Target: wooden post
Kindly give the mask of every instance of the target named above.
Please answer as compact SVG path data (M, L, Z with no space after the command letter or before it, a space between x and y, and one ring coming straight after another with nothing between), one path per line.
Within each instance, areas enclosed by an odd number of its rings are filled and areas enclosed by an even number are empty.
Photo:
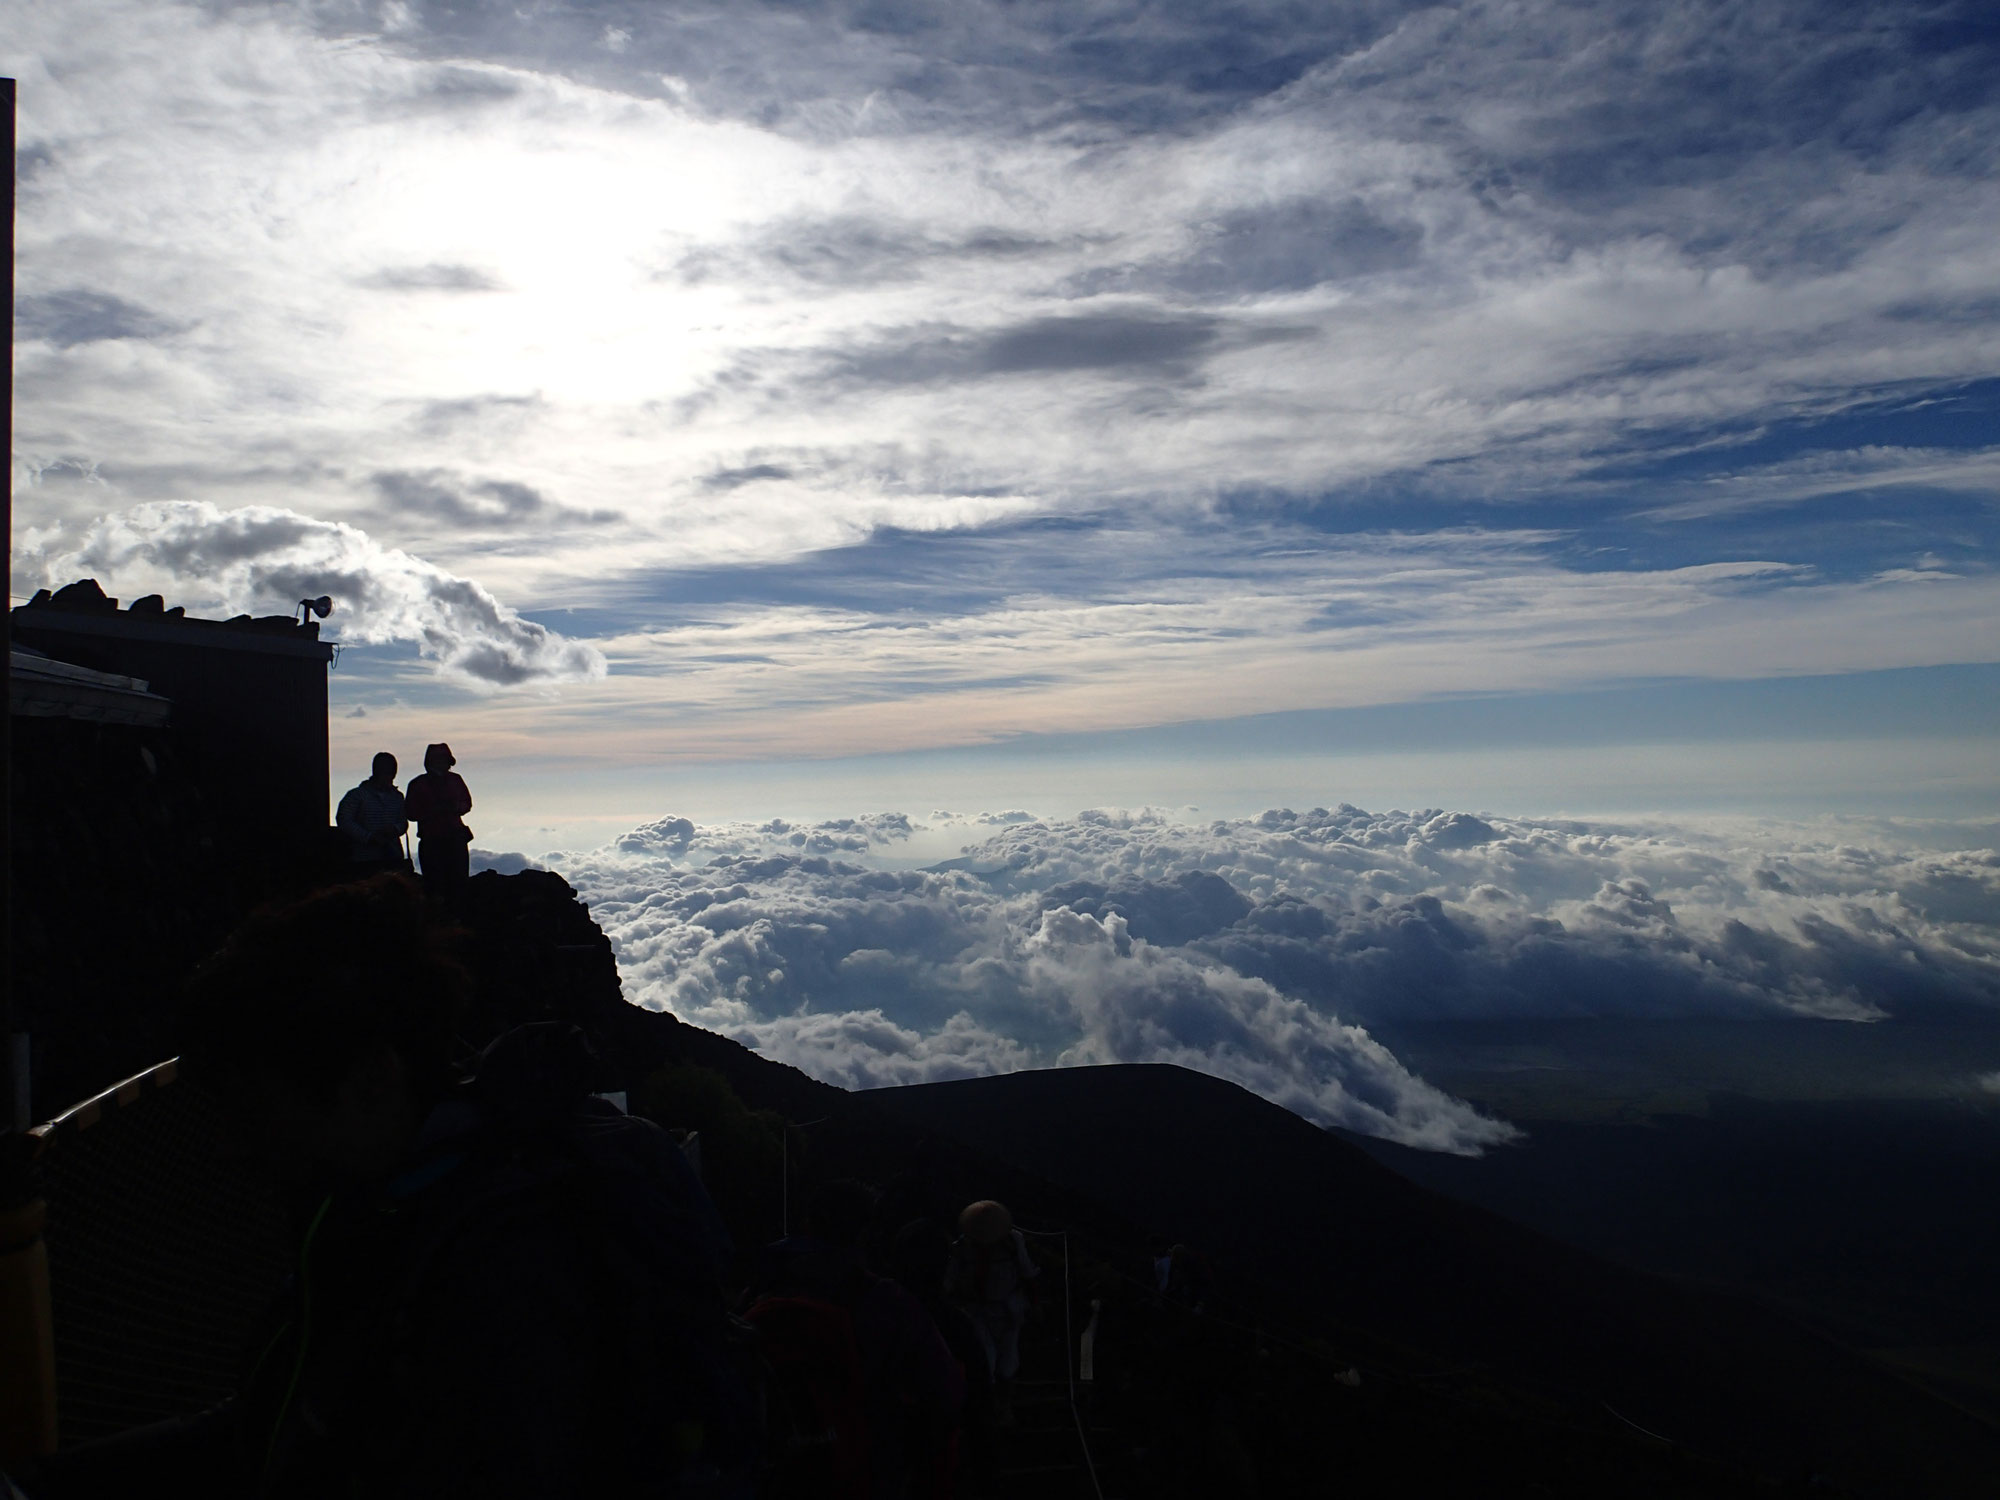
M0 1464L52 1454L58 1446L51 1300L47 1251L42 1236L46 1206L38 1199L14 1208L0 1208Z

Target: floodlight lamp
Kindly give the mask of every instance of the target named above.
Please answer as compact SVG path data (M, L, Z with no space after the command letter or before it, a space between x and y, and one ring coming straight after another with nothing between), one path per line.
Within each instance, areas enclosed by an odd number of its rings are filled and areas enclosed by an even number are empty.
M300 600L297 609L302 623L305 619L308 613L324 620L331 612L333 605L332 597L323 595L317 598Z

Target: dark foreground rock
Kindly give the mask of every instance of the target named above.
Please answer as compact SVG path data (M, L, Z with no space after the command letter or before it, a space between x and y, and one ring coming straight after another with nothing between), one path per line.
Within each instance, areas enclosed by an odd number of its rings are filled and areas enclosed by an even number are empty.
M613 1086L668 1125L697 1125L708 1138L736 1134L714 1186L740 1233L773 1234L806 1180L844 1173L945 1206L1000 1195L1031 1225L1071 1231L1073 1322L1080 1328L1093 1295L1113 1311L1103 1344L1108 1374L1123 1368L1128 1406L1118 1431L1160 1463L1175 1431L1208 1431L1217 1409L1233 1413L1197 1462L1184 1452L1168 1469L1223 1489L1239 1482L1212 1468L1238 1447L1262 1463L1264 1493L1307 1493L1321 1460L1363 1492L1383 1492L1412 1465L1431 1464L1434 1480L1481 1471L1483 1490L1509 1472L1529 1492L1717 1493L1813 1478L1865 1495L1983 1495L2000 1462L1993 1431L1878 1365L1752 1301L1624 1268L1418 1187L1340 1139L1231 1084L1161 1065L1061 1070L854 1094L820 1083L727 1039L624 1002L609 944L556 875L477 876L469 909L492 1028L561 1011L593 1032ZM1217 1268L1218 1312L1196 1327L1146 1294L1153 1248L1176 1241L1200 1248ZM1368 1372L1365 1397L1333 1377L1355 1365ZM1155 1422L1193 1402L1201 1420ZM744 1150L746 1132L768 1149Z
M1027 1336L1019 1424L999 1433L965 1493L1051 1496L1764 1495L1790 1492L1985 1496L2000 1456L1990 1429L1756 1306L1618 1267L1420 1189L1333 1136L1232 1085L1168 1066L1066 1070L854 1094L820 1083L731 1040L625 1002L611 945L560 876L529 872L474 877L460 911L479 1000L461 1038L470 1050L524 1020L569 1020L589 1032L604 1064L599 1086L688 1137L742 1253L778 1236L816 1182L854 1175L881 1191L877 1243L919 1213L947 1219L973 1198L1000 1197L1032 1231L1045 1293ZM66 1128L46 1154L50 1251L57 1282L58 1359L75 1440L213 1399L228 1376L227 1333L269 1295L288 1258L243 1157L219 1149L216 1123L185 1084L160 1080ZM1199 1295L1160 1295L1153 1254L1178 1241L1206 1267ZM1096 1378L1069 1397L1079 1335L1098 1316ZM185 1308L216 1336L190 1338Z

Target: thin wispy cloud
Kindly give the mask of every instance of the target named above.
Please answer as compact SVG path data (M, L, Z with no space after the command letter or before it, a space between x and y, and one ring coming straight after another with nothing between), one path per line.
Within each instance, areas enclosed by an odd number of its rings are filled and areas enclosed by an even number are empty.
M385 267L357 278L355 285L369 290L393 292L495 292L504 290L504 283L491 274L476 267L460 264L434 263L425 265Z

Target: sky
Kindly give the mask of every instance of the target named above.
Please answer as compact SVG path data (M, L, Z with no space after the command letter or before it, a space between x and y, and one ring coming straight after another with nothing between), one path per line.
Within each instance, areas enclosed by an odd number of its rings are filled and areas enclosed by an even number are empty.
M2 65L22 79L15 593L91 572L114 591L259 613L334 594L336 777L443 735L486 772L506 843L551 826L586 836L673 808L832 814L889 805L910 779L1000 763L1051 812L1104 801L1255 808L1264 788L1562 810L1704 805L1722 795L1697 768L1584 777L1454 764L1552 706L1542 748L1577 747L1578 695L1609 689L1593 736L1656 749L1698 737L1731 762L1736 795L1877 810L1980 813L1997 789L1986 676L1935 671L2000 662L1993 553L2000 454L2000 27L1977 5L974 5L255 5L6 0ZM1322 729L1265 754L1264 715L1325 711ZM1783 745L1836 742L1802 800ZM1433 705L1394 745L1362 709ZM1241 742L1198 778L1170 773L1183 745L1211 746ZM1365 745L1436 764L1339 764ZM530 806L546 769L566 786L558 812ZM1885 787L1883 740L1916 774ZM1781 680L1767 705L1730 688Z
M1712 839L1713 818L1787 821L1759 858L1853 842L1892 864L1920 849L1991 848L2000 769L2000 20L1979 3L988 3L499 3L0 0L0 69L21 79L13 594L90 575L121 598L156 592L197 612L277 613L327 592L342 656L330 681L336 790L388 747L412 770L430 740L454 745L493 857L615 850L633 830L691 818L719 848L749 829L901 814L913 830L849 853L884 876L996 834L981 814L1082 830L1081 813L1253 830L1264 811L1352 806L1416 829L1447 811Z

